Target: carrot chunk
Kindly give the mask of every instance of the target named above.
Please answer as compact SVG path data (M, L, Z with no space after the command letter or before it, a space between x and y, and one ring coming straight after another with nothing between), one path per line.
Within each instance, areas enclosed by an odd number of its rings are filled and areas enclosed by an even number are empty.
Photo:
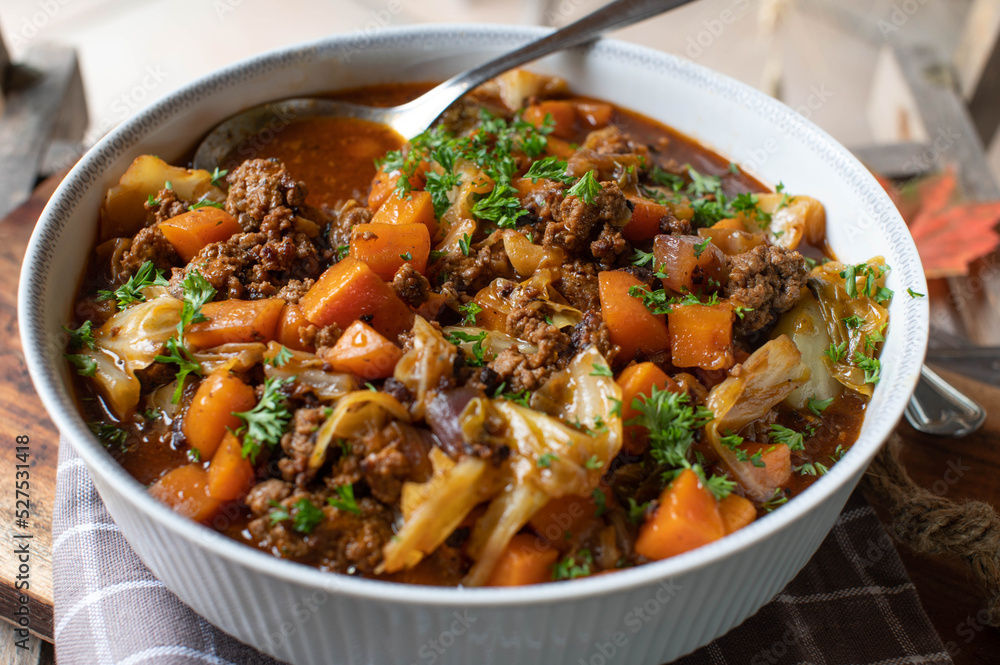
M696 304L675 306L667 316L671 343L672 363L678 367L700 367L707 370L729 369L735 362L733 347L733 309L729 303L724 302L716 305L706 305Z
M373 180L367 202L368 207L374 211L378 211L385 202L395 191L399 180L402 176L399 172L387 173L379 168ZM408 178L410 186L413 190L422 190L426 183L426 171L429 166L426 161L422 161Z
M547 116L551 115L554 127L551 135L561 139L570 140L574 139L576 135L576 109L572 101L561 100L548 100L527 107L522 114L522 119L537 127L541 127Z
M725 526L725 531L727 535L747 525L756 519L756 509L751 501L741 496L734 494L730 494L719 502L719 511Z
M640 528L634 549L637 553L650 559L659 560L691 550L721 538L725 533L725 526L718 508L718 503L710 491L702 485L696 473L686 468L660 495L659 505L654 512Z
M243 498L253 485L254 471L252 464L242 456L242 445L239 439L231 432L226 432L221 444L212 458L208 470L208 493L210 497L224 501L231 501Z
M747 442L740 446L753 461L759 452L756 464L749 462L742 463L747 473L752 474L761 490L771 495L778 488L787 484L792 475L791 452L789 447L784 444Z
M427 228L423 223L398 223L392 224L372 222L355 226L352 231L352 237L350 243L350 256L365 263L384 280L390 281L401 266L408 263L421 274L425 272L430 251L431 243Z
M500 556L487 583L487 586L517 586L540 583L551 581L552 567L558 558L558 551L544 543L539 544L538 539L527 534L520 533L515 535Z
M426 227L429 238L438 239L439 226L436 217L432 200L431 193L424 191L412 191L401 197L395 193L388 197L372 218L371 223L400 225L407 224L421 224Z
M633 210L630 220L621 230L622 236L631 242L637 242L650 239L661 233L660 220L672 213L671 209L666 206L635 195L628 195L626 198L633 203Z
M728 282L728 266L725 254L708 240L688 235L659 235L655 237L653 250L656 267L667 275L662 279L664 287L680 293L706 293L722 287Z
M297 350L311 352L315 350L313 345L306 342L304 337L306 328L312 325L306 318L298 304L286 303L282 309L279 318L275 334L275 340L286 347Z
M188 326L185 333L186 338L191 345L198 348L208 348L234 342L261 342L265 343L274 339L279 318L285 302L277 297L250 301L233 299L206 303L201 309L201 313L209 320Z
M192 463L173 469L161 477L149 487L149 492L153 497L169 506L177 513L199 522L206 522L216 515L223 502L208 495L208 472L199 464Z
M345 329L354 321L363 317L376 330L391 341L396 340L400 334L411 327L414 316L412 311L396 294L366 263L348 257L326 270L299 302L302 312L310 322L318 327L324 327L333 323Z
M227 429L237 429L240 425L240 420L233 413L251 410L257 401L254 389L225 369L221 369L208 376L199 384L183 422L182 430L190 446L198 450L202 460L211 460Z
M622 421L626 423L640 414L633 406L634 399L641 396L648 397L651 393L653 387L679 393L683 390L664 372L652 362L644 362L629 366L620 374L617 380L622 389ZM648 430L641 425L624 425L624 447L630 454L637 455L644 451L648 442Z
M181 214L164 221L157 226L184 262L190 262L199 251L209 244L225 240L240 232L241 228L236 218L224 210L213 207L202 207Z
M619 358L627 360L633 358L638 351L653 353L670 350L670 336L663 315L653 315L639 298L629 295L629 290L634 286L644 286L637 278L625 272L619 271L599 272L599 295L604 321L608 328L611 341L622 349Z
M344 332L333 347L324 355L324 359L338 372L349 372L368 380L381 379L392 376L396 364L402 356L402 350L371 327L359 320L351 324Z

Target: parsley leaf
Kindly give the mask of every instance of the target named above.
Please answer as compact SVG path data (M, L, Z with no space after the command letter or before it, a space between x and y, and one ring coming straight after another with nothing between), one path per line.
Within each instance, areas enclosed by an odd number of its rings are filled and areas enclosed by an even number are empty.
M593 205L603 186L595 179L593 170L589 171L572 186L567 191L567 196L575 195L581 199L586 205Z
M630 260L632 265L641 266L648 265L653 266L655 257L654 252L645 252L636 248Z
M459 347L464 343L473 342L472 350L473 358L466 357L466 363L472 367L482 367L485 363L483 342L486 338L488 332L482 331L476 335L469 334L459 330L454 330L445 335L446 340Z
M830 347L823 353L834 363L840 362L844 357L846 353L847 341L845 341L838 345L834 342L831 342Z
M465 305L461 305L457 308L463 316L462 325L475 325L477 315L483 311L482 307L474 301L471 301Z
M596 376L613 377L614 375L610 368L608 366L596 363L592 364L592 372L589 374L592 376Z
M111 424L97 421L99 422L91 422L87 423L89 428L105 446L110 448L111 444L117 444L124 449L128 434L126 430Z
M72 329L66 326L62 326L63 330L70 335L68 345L71 350L74 350L86 347L92 350L96 347L92 329L92 322L87 320L76 329Z
M775 489L775 490L771 497L762 503L762 507L768 512L771 512L780 506L788 502L789 499L784 490L780 487Z
M707 237L694 245L694 252L695 258L699 258L701 255L707 248L711 241L711 237Z
M880 361L876 358L869 358L859 351L855 351L854 364L865 372L864 382L874 385L880 381L880 369L881 371Z
M188 350L178 342L177 337L170 337L165 344L169 354L155 356L155 361L177 365L178 369L176 377L177 386L171 401L176 404L180 402L187 376L191 374L201 375L201 366L190 354Z
M819 462L812 462L799 465L793 466L793 471L804 475L821 476L829 472L829 468L821 463Z
M252 463L256 463L256 458L264 444L271 448L277 445L285 431L292 415L287 408L285 396L280 389L293 381L294 377L283 379L270 377L265 380L263 394L256 406L248 412L233 412L244 423L234 434L243 437L242 454L244 458L249 457Z
M292 523L292 529L297 532L308 535L321 523L325 520L325 515L321 508L316 506L308 497L302 497L291 504L291 511L273 500L271 504L274 509L268 514L272 524L291 519Z
M265 360L265 363L277 368L282 367L290 361L293 356L293 352L288 348L283 345L279 345L279 349L277 353L274 357Z
M153 285L168 286L167 281L160 270L156 269L153 263L149 261L145 261L136 272L124 284L113 291L107 290L98 290L96 301L102 301L116 298L119 310L123 310L130 305L145 301L146 297L140 292L145 288Z
M217 165L212 172L211 177L211 185L221 188L222 186L222 180L228 175L228 170L224 169L220 170Z
M471 237L466 232L459 240L459 246L464 256L469 256L470 251L471 247Z
M517 191L508 182L498 181L487 196L477 201L472 208L473 215L480 219L491 221L501 228L516 228L517 220L522 216L528 214L527 210L523 209L517 196Z
M650 501L640 504L637 503L634 498L630 497L628 499L628 514L629 520L635 524L641 524L644 520L646 511L649 507Z
M81 376L85 376L89 377L95 375L97 368L97 362L90 356L82 354L64 354L65 358L76 367L77 373Z
M337 496L328 498L328 503L339 510L352 513L360 516L362 512L355 498L354 489L352 484L347 484L334 488Z
M775 442L787 445L791 451L800 451L805 449L803 434L776 423L770 426L770 438Z
M550 468L553 461L557 461L559 459L558 456L552 453L545 453L537 458L536 462L536 466L540 468Z
M852 316L841 318L842 322L850 329L858 329L866 323L866 319L858 315L852 315Z
M188 206L188 210L191 211L206 207L210 207L220 209L224 209L224 204L220 202L216 202L208 199L207 195L204 196L195 203Z
M925 294L920 293L916 292L910 288L907 288L907 292L910 297L913 298L921 298L925 297Z
M182 283L183 293L183 305L181 313L181 319L177 326L180 342L184 341L184 331L187 326L193 323L203 322L208 320L201 312L201 307L215 297L216 291L200 272L194 269L185 278Z
M586 549L581 549L574 555L568 555L562 560L553 565L552 579L555 581L571 579L588 576L592 574L592 567L594 563L593 557L590 551Z
M549 156L533 162L528 170L523 177L531 179L532 183L536 183L540 179L547 179L567 183L571 181L573 177L566 174L567 162L555 156Z
M817 400L814 395L807 401L807 406L810 411L817 416L821 416L824 411L834 402L834 398L830 398L823 400Z
M585 468L592 470L601 469L604 465L596 453L586 460L585 464Z

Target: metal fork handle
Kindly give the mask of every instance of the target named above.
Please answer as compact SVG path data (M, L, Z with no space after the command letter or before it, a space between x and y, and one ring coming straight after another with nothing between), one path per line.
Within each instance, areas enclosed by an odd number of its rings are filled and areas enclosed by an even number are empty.
M511 69L554 52L587 43L607 31L622 28L666 11L688 3L693 0L617 0L548 35L448 79L413 102L413 108L399 107L407 110L405 122L401 113L397 123L393 123L394 128L408 140L425 129L458 98L479 85ZM419 118L413 112L418 103L423 112Z
M906 418L914 428L924 433L941 436L960 437L971 434L980 428L985 420L986 414L984 409L945 380L927 366L923 365L917 387L905 411Z

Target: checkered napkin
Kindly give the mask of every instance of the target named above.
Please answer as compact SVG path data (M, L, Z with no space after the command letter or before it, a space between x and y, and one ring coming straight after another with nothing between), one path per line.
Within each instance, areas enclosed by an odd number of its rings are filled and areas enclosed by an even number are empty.
M677 662L673 665L840 665L953 664L922 608L894 547L870 507L857 493L849 502L832 531L808 565L770 604L725 636ZM82 461L67 444L60 447L54 527L55 645L59 665L206 665L273 665L277 662L212 627L170 593L137 558L108 514Z

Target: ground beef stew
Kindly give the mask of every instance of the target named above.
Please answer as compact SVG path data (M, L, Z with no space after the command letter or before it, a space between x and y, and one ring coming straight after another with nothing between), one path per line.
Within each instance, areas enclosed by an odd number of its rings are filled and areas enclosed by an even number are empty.
M879 257L855 265L837 263L826 248L824 206L802 193L767 189L727 161L658 123L603 101L573 96L562 80L516 71L478 89L448 112L435 127L405 145L382 126L328 119L306 121L235 150L228 169L200 172L141 155L110 189L101 210L98 242L77 299L65 355L77 376L80 409L110 453L155 496L182 514L274 555L342 573L428 584L519 585L586 576L673 556L724 537L796 496L840 458L855 440L880 369L878 357L888 323L887 267ZM351 98L393 102L416 91L412 86L351 92Z

